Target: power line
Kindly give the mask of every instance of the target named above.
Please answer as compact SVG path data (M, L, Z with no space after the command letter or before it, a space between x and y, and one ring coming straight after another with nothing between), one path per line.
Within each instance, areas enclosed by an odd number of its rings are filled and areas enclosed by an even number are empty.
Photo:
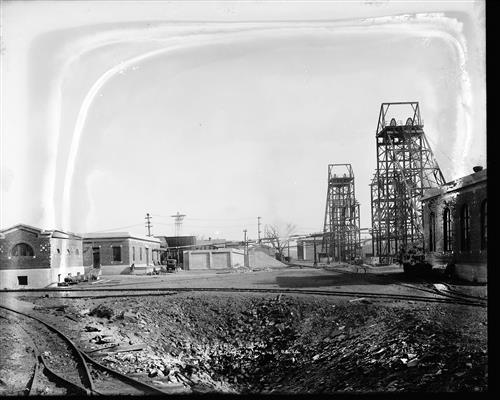
M198 221L244 221L253 220L254 218L255 217L235 218L195 218L189 217L189 220ZM166 216L154 214L150 214L153 216L163 218L170 218L173 216Z
M110 231L114 231L122 229L130 228L140 226L142 226L142 223L138 224L137 224L125 226L112 228L105 229L103 230L95 231L92 233L100 233Z

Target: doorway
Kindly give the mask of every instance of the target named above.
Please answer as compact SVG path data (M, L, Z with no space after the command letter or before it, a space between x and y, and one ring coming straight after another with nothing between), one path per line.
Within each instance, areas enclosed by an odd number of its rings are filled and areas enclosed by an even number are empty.
M100 268L100 248L98 247L92 247L93 259L93 268Z

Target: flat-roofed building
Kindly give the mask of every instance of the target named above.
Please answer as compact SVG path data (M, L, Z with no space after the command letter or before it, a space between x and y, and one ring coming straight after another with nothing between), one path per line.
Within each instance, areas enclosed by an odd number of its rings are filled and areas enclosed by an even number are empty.
M88 233L83 235L83 263L86 268L100 269L102 275L137 274L151 272L155 265L159 263L160 240L157 238L133 234L126 232L107 232L105 233Z

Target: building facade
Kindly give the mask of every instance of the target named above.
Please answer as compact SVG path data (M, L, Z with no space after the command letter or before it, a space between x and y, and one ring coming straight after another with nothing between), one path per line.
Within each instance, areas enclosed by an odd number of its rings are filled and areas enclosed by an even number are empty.
M83 265L88 269L100 269L102 275L112 275L142 273L152 272L154 265L159 264L160 239L131 234L127 232L115 232L113 233L91 233L83 235Z
M0 231L0 287L4 289L41 288L54 285L63 281L66 276L79 276L84 274L83 260L82 237L74 234L55 230L44 230L24 224L19 224L10 228Z
M184 263L183 268L187 270L222 269L226 269L244 267L245 265L245 254L243 250L235 249L208 249L204 250L192 250L184 251L183 254Z
M450 266L457 277L470 281L487 282L487 170L476 166L474 173L448 183L440 187L426 191L422 199L423 213L424 247L429 259L434 266Z

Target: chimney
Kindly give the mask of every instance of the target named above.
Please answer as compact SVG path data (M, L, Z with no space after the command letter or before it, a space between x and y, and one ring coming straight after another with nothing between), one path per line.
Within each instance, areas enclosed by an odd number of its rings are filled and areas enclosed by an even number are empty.
M474 166L473 169L474 173L475 173L479 172L483 170L483 167L481 166Z

